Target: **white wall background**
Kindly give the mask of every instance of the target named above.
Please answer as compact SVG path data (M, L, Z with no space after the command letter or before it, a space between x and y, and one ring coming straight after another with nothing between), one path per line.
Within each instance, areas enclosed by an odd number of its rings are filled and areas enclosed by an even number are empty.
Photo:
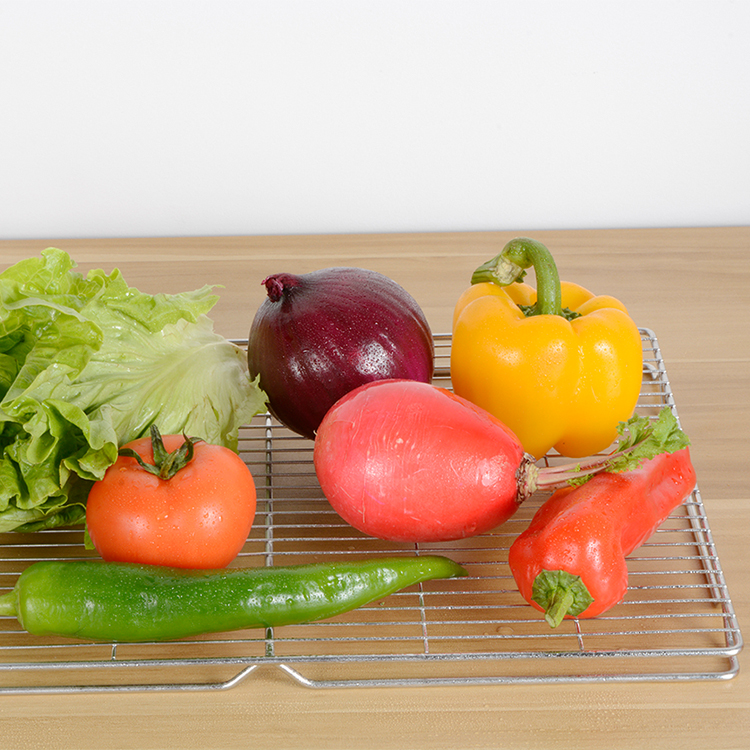
M750 224L750 2L721 0L249 0L0 0L0 239L20 238L568 228Z

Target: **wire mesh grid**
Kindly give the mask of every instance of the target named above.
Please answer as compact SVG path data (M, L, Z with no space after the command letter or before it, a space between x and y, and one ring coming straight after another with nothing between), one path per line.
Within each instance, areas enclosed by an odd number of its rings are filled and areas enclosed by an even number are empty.
M363 536L340 519L322 495L312 464L312 442L293 434L266 414L258 416L240 431L240 452L254 475L258 492L258 511L253 529L234 566L280 565L395 555L443 554L462 564L469 572L468 578L425 582L331 620L274 629L239 631L164 643L128 644L95 644L67 639L34 637L22 631L14 618L0 618L0 693L154 690L220 690L232 687L260 668L277 668L307 687L419 686L449 684L487 684L604 681L653 681L731 679L737 672L742 639L698 488L628 560L629 586L625 600L597 619L565 621L554 630L520 597L507 564L509 547L545 499L540 493L526 501L514 517L493 532L458 542L410 545L386 542ZM24 534L0 533L0 591L9 590L24 567L39 559L78 559L94 556L83 547L83 530L78 528ZM641 328L644 353L643 383L636 413L654 417L664 405L677 410L655 334ZM436 383L450 388L450 335L436 335Z

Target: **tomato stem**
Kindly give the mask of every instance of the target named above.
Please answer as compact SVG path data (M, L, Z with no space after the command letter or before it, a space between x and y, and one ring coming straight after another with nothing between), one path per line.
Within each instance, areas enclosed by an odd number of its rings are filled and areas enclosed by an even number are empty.
M154 463L149 465L135 450L128 448L119 449L119 455L134 458L143 469L165 481L171 479L193 459L195 443L202 439L183 435L185 441L174 451L170 453L166 450L161 434L156 425L152 425L150 431Z

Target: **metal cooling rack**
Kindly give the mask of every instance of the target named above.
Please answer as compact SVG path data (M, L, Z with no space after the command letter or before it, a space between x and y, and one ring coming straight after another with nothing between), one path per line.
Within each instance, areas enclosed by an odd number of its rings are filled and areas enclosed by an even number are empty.
M660 681L729 679L737 673L742 640L698 488L628 560L630 585L624 601L598 619L565 621L553 631L518 594L507 564L508 548L545 498L534 495L511 520L491 533L458 542L424 545L386 543L363 536L341 521L321 494L312 466L312 442L294 435L264 414L241 430L241 453L256 478L259 502L255 525L236 565L276 565L399 554L443 553L467 567L469 578L427 582L350 613L323 622L258 631L242 631L166 643L126 644L94 644L65 639L33 637L22 631L14 618L0 618L0 693L30 693L157 690L218 690L230 688L258 670L277 669L306 687L403 686L611 681ZM26 534L0 533L0 591L9 590L24 567L41 558L76 559L92 556L84 548L81 528ZM677 410L654 332L641 328L644 351L644 375L637 413L653 416L665 405ZM450 335L437 335L436 340L436 383L449 387Z

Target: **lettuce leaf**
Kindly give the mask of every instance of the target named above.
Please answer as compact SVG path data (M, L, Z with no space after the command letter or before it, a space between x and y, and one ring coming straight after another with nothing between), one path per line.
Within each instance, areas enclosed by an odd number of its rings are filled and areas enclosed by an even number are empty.
M92 270L86 277L74 270L75 262L62 250L48 247L39 257L23 260L0 274L0 531L41 529L80 522L85 514L85 500L91 483L101 478L123 444L148 434L152 423L164 434L183 432L237 450L239 426L265 408L265 395L249 377L244 351L215 332L207 314L218 299L208 287L176 295L149 295L127 286L119 271Z

